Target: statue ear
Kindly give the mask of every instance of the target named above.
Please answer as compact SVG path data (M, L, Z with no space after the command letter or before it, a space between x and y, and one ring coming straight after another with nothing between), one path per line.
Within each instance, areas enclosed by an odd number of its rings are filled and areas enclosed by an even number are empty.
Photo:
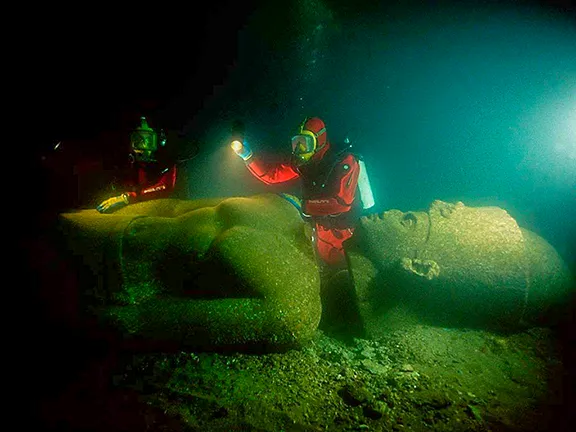
M440 272L440 267L435 260L419 259L415 258L415 259L405 257L401 259L401 267L407 272L411 274L431 280L439 276Z

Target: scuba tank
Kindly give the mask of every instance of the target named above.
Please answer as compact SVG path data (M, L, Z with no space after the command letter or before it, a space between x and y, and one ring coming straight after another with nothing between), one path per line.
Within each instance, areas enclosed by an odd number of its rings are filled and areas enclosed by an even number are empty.
M358 180L358 189L360 197L362 203L362 207L364 210L372 208L375 204L374 198L367 171L366 166L363 159L361 155L357 155L360 169ZM345 137L344 143L350 147L352 146L348 137Z
M359 159L360 172L358 179L358 187L363 208L364 210L371 208L375 205L374 197L368 176L366 167L363 159Z

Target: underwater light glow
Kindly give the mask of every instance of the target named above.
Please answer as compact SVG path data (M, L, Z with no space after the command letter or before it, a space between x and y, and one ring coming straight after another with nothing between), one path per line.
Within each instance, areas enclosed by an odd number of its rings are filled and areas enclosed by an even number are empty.
M521 122L520 132L516 135L515 142L524 152L521 163L517 167L523 172L530 175L534 184L541 184L553 185L561 189L574 187L576 180L576 92L569 91L567 95L551 97L534 106L530 113L523 118Z
M558 156L568 162L576 161L576 105L569 110L567 118L565 122L561 122L560 127L566 129L561 133L559 133L554 146L554 150L557 155Z
M237 152L241 150L243 146L241 142L237 140L234 140L231 144L232 149Z
M568 124L569 132L569 136L571 139L568 145L568 158L576 161L576 105L572 111L572 115Z

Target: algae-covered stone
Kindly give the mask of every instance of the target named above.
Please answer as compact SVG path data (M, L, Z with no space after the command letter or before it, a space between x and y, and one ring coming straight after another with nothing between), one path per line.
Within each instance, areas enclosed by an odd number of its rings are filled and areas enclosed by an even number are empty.
M311 245L305 234L305 226L297 210L281 197L273 194L264 194L259 196L189 201L169 199L151 201L135 204L108 215L89 210L61 215L61 227L70 248L96 276L90 287L90 307L100 315L111 320L129 334L146 337L177 340L199 347L262 347L276 349L300 346L313 337L319 322L321 313L319 275Z
M369 335L374 335L400 319L423 318L435 324L505 328L513 328L527 324L548 323L569 293L571 278L567 267L555 250L544 240L535 234L520 228L516 222L505 210L495 207L469 207L460 202L453 204L435 200L428 212L406 212L392 210L362 218L353 238L345 245L364 326Z

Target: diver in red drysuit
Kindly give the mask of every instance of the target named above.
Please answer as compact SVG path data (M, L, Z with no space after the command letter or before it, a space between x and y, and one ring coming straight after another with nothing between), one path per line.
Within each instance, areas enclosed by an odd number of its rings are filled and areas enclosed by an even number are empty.
M149 126L145 117L141 117L141 126L133 131L130 136L131 150L130 158L132 178L125 183L125 192L117 196L112 197L104 201L97 206L97 210L102 213L111 213L127 205L141 201L169 197L175 186L177 174L176 164L165 165L158 162L156 155L158 150L166 144L166 137L161 132L160 136Z
M232 148L244 160L247 167L253 175L266 184L274 184L300 178L302 183L302 201L290 196L286 196L301 210L303 217L312 221L314 228L313 238L316 251L323 262L332 268L346 267L343 243L353 235L355 220L359 217L362 206L358 192L358 181L363 163L359 157L346 149L338 153L334 151L328 138L324 121L317 117L304 119L300 127L299 133L292 138L292 160L288 163L270 164L255 156L245 142L233 141Z

